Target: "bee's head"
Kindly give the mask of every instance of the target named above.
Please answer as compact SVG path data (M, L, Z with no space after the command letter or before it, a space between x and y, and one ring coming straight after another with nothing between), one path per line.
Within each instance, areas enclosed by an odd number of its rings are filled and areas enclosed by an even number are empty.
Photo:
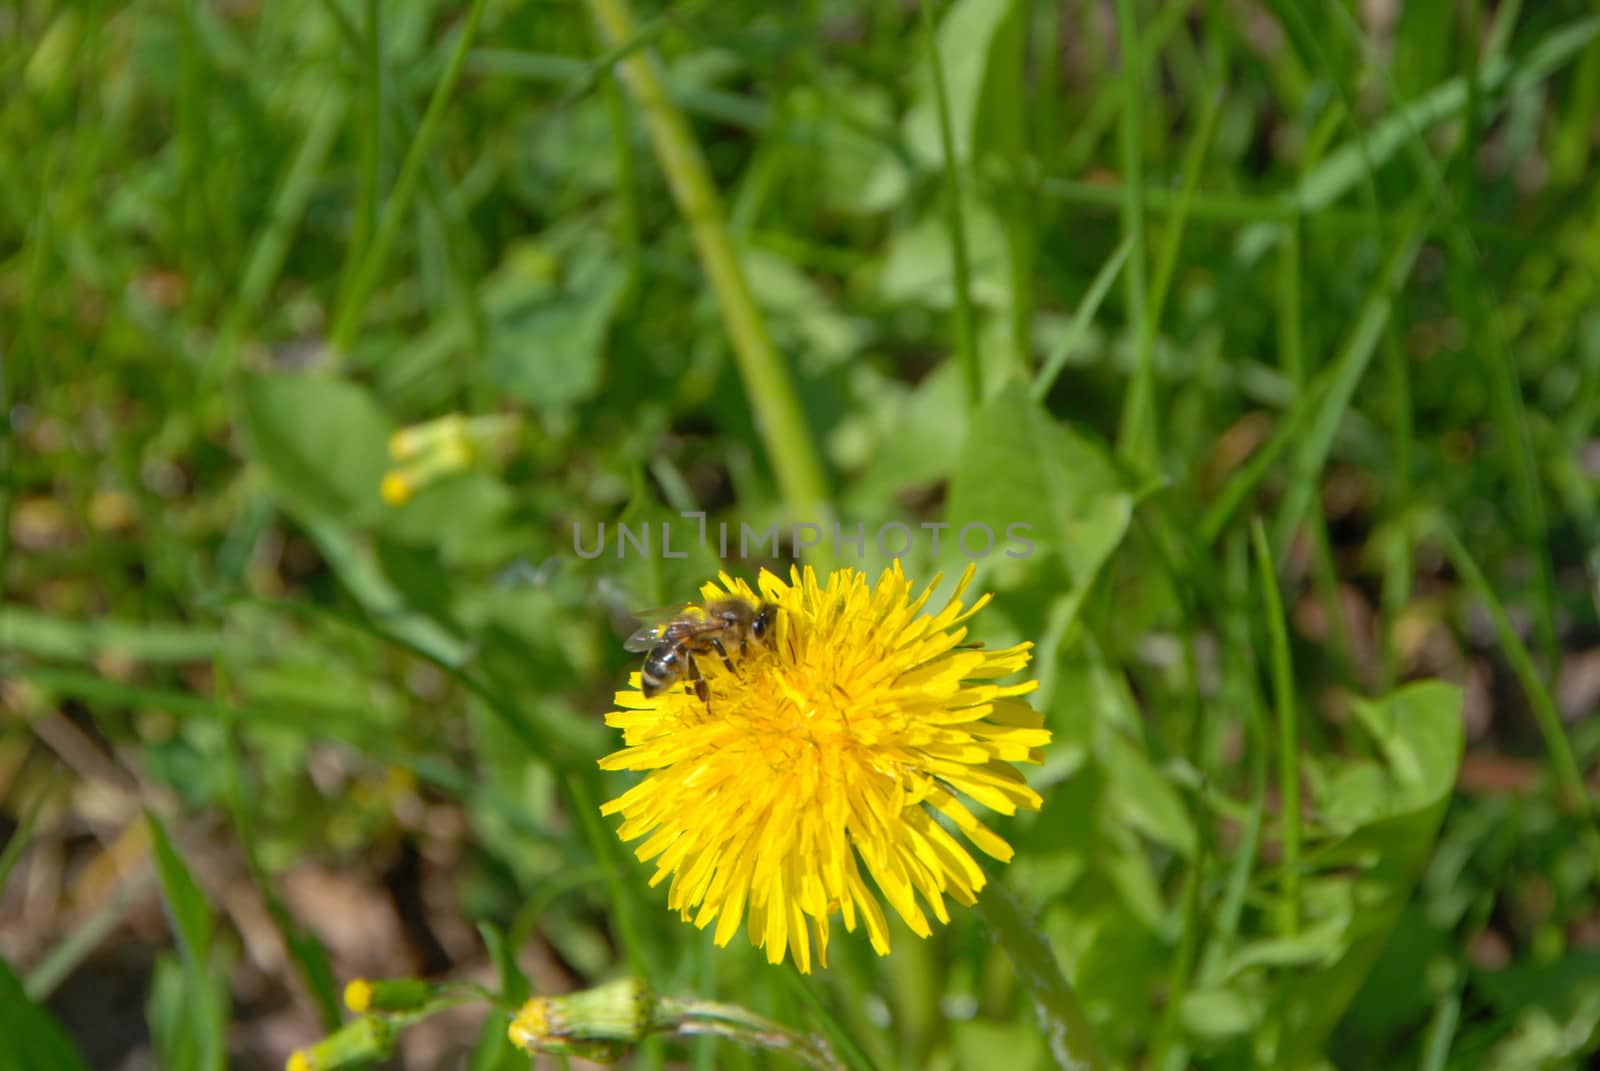
M773 603L763 603L758 609L751 623L750 629L752 637L758 641L766 641L771 635L776 623L779 607Z

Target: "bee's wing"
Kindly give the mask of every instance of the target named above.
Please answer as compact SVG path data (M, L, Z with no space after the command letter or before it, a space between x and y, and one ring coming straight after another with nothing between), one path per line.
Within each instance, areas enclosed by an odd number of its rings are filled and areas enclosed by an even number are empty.
M646 652L658 643L669 622L680 617L696 604L683 603L675 605L634 612L632 616L643 624L624 641L624 649L635 653Z
M661 634L666 626L658 624L644 626L636 630L625 640L623 645L625 650L635 653L647 652L655 647Z

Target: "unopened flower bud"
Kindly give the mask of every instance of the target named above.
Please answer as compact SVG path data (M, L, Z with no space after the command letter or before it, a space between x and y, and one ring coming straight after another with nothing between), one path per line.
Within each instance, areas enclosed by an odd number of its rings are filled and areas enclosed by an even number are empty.
M368 1016L354 1021L309 1047L292 1053L286 1064L286 1071L340 1071L387 1059L393 1052L393 1030L384 1019Z
M525 1003L508 1028L508 1036L515 1045L529 1052L559 1048L575 1052L580 1045L612 1046L640 1042L651 1031L656 1003L655 995L638 979L623 979L594 988L561 996L534 997Z
M394 1012L416 1010L433 997L434 987L425 982L415 979L366 980L358 978L348 983L344 991L344 1001L350 1010L357 1013L376 1011Z

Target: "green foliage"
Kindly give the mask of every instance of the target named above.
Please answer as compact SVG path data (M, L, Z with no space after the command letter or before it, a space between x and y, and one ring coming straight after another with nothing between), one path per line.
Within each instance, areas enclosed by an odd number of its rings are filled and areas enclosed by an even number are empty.
M4 960L0 960L0 1026L7 1041L4 1066L13 1071L83 1071L87 1066L69 1039L48 1013L27 997L21 982Z
M493 979L490 1015L452 1040L450 1059L486 1071L528 1066L505 1024L528 995L625 977L723 1009L631 1049L635 1066L763 1067L769 1054L744 1047L771 1020L857 1069L1013 1066L1516 1068L1585 1066L1599 1047L1596 617L1600 308L1600 19L1582 3L1256 4L1248 15L1197 2L731 5L312 2L142 5L25 0L0 40L0 407L0 831L0 929L0 1067L83 1067L102 1037L73 994L106 976L148 1062L179 1069L282 1065L272 1014L292 1008L306 1047L337 1029L336 983L360 971ZM803 979L678 921L596 806L632 783L595 766L619 741L601 718L636 661L620 648L633 610L688 600L719 570L789 569L794 523L821 526L811 564L885 568L882 526L905 525L907 573L951 584L992 530L973 642L1033 642L1034 703L1055 737L1028 775L1044 809L993 823L1015 852L980 900L925 942L898 931L891 961L836 931L829 970ZM331 881L391 925L352 958L357 910L325 917L301 886ZM618 525L650 532L651 554L619 553ZM741 528L780 531L780 545L740 551ZM396 431L439 432L405 458Z
M178 960L166 955L157 960L149 998L149 1014L154 1044L164 1066L186 1071L212 1071L226 1066L225 1034L228 999L227 986L212 964L217 921L202 891L173 845L161 821L151 814L148 821L163 900L179 952Z

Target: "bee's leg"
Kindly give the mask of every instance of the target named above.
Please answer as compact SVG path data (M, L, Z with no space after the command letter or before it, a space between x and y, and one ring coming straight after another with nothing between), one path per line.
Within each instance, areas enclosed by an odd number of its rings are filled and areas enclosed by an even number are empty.
M709 698L710 694L709 687L692 655L686 656L688 674L692 682L692 687L695 694L705 705L708 715L710 711Z
M738 672L719 637L710 637L709 643L720 657L728 671L738 677Z

